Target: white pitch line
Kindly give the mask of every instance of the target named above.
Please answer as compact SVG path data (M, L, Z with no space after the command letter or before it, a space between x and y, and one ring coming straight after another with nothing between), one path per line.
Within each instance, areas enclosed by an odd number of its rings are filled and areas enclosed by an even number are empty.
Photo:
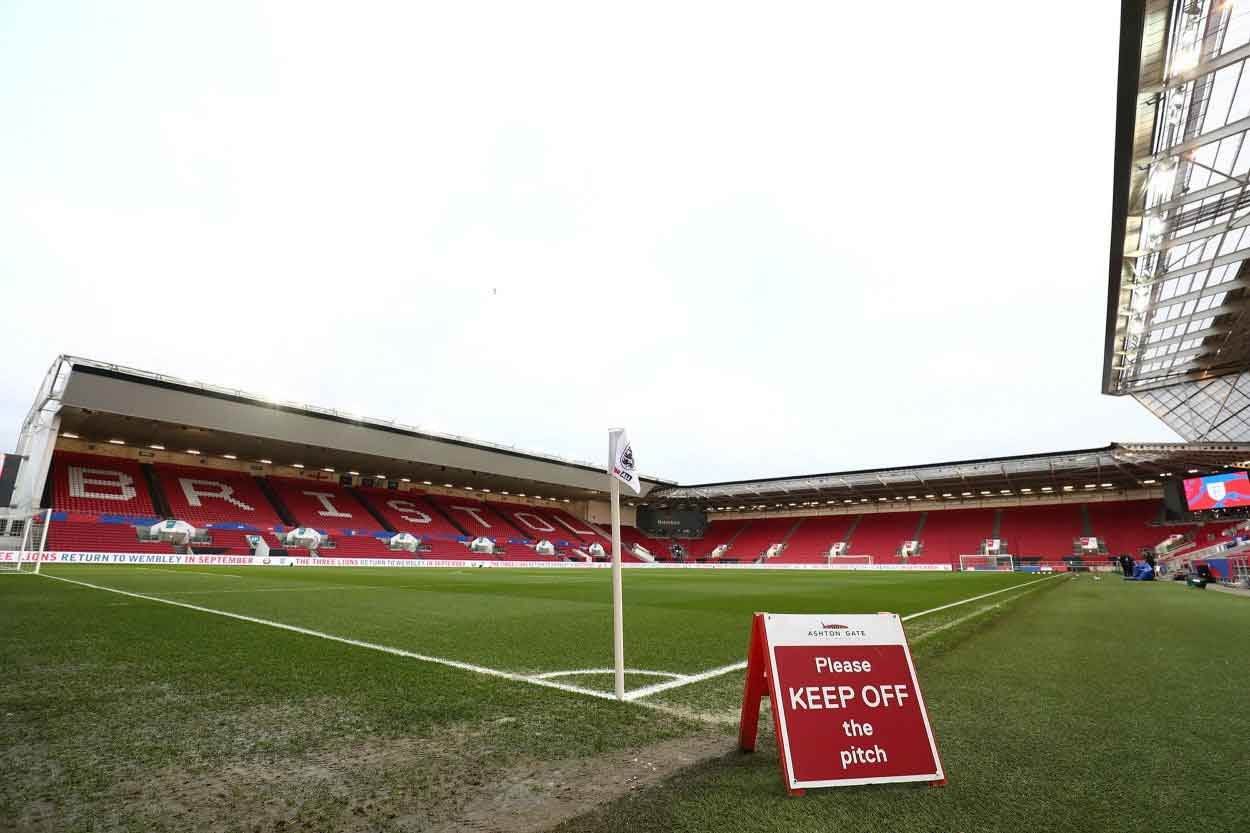
M221 572L213 572L191 569L179 566L174 569L162 569L150 567L131 567L132 570L152 572L163 574L175 574L190 573L220 577L244 578L244 575Z
M747 665L746 660L686 677L686 679L654 684L633 690L624 695L627 701L632 701L658 693L682 687L745 669ZM1020 589L1055 577L1061 574L1055 574L1043 578L994 591L931 609L901 617L901 621L906 621L989 597L1001 593Z
M339 643L372 650L475 673L608 700L615 701L616 697L612 693L566 684L444 658L421 654L389 646L349 638L288 624L153 596L41 573L46 578L94 589L224 617Z
M1063 574L1055 573L1049 576L987 593L927 610L901 617L901 621L906 621L982 599L1002 593L1020 589L1037 583L1055 578Z
M534 679L549 679L559 677L616 673L614 668L596 668L594 669L580 669L564 671L555 671L534 675ZM677 679L687 679L687 675L671 672L634 669L626 668L624 673L645 676L667 677Z

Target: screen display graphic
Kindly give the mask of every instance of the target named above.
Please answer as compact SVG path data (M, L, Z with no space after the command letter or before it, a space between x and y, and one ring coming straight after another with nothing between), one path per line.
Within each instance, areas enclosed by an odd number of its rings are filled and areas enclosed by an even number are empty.
M1186 503L1190 511L1198 511L1222 508L1250 506L1250 482L1245 471L1212 475L1183 480Z

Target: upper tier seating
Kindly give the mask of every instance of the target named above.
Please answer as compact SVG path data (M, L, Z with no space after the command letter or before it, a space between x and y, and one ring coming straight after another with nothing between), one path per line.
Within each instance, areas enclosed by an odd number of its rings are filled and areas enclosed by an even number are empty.
M268 529L283 523L262 491L255 478L243 472L155 463L154 469L166 500L174 517L200 527L215 523L242 523L261 529Z
M875 563L897 563L901 560L896 556L899 548L905 540L914 540L920 514L916 512L888 512L861 516L859 521L851 533L847 555L871 555Z
M1074 540L1082 536L1084 530L1079 504L1060 504L1058 505L1013 507L1002 510L999 538L1007 542L1009 552L1016 557L1039 556L1048 561L1074 555Z
M464 537L464 533L449 522L438 509L429 503L426 496L415 491L401 492L378 488L359 488L359 492L365 501L387 521L397 531L410 533L422 539L424 547L421 555L428 558L459 559L475 557L459 539Z
M330 480L321 480L271 477L267 480L274 492L300 525L317 529L334 528L366 530L377 530L381 526L369 511L345 488Z
M847 515L805 517L787 543L787 547L774 563L825 563L827 554L833 544L843 541L855 520L855 516Z
M146 480L138 462L113 457L65 452L56 452L53 457L49 476L53 484L52 492L53 508L59 510L95 514L114 514L148 518L157 517Z
M959 567L960 555L977 555L983 541L992 537L995 509L977 509L928 511L920 537L922 548L920 555L908 559L912 563L951 563L954 567Z

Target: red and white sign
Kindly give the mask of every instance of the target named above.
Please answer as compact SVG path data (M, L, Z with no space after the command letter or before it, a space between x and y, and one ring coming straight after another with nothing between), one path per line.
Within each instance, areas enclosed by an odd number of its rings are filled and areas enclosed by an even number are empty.
M740 746L749 752L755 748L761 696L769 695L783 777L790 794L801 794L805 788L905 782L945 783L945 777L901 622L897 614L833 614L825 616L756 613L753 624L740 726Z

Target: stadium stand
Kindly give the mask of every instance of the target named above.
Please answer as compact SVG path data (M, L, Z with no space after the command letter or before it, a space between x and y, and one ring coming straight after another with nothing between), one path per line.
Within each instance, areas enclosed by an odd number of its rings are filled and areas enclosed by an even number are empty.
M1102 540L1110 553L1137 556L1142 547L1152 548L1170 534L1188 530L1152 525L1159 519L1161 506L1159 501L1144 500L1090 504L1088 508L1092 534Z
M587 544L592 543L599 543L606 548L610 542L610 533L593 524L579 519L559 508L543 509L543 514L567 529L574 539Z
M825 563L827 554L833 544L844 540L856 518L849 515L821 516L804 518L791 536L785 549L774 563Z
M731 542L749 522L741 520L725 520L723 521L712 521L708 525L703 538L686 542L686 547L692 558L701 559L709 558L717 547ZM728 560L747 560L739 558L733 547L722 556Z
M52 507L56 510L92 514L115 514L154 519L157 515L147 483L139 464L133 461L105 456L56 452L51 463L52 495Z
M323 530L329 528L378 531L380 526L376 518L345 488L330 480L309 480L279 477L268 477L268 483L300 525Z
M261 489L256 478L241 472L163 464L155 464L153 468L165 498L174 517L188 522L197 527L206 527L215 524L242 524L260 530L282 525L282 520Z
M54 517L48 529L48 550L159 553L169 554L176 551L171 544L152 541L139 541L135 526L127 523L103 523L95 521L61 520Z
M1085 533L1080 504L1060 504L1058 505L1011 507L1002 510L998 537L1006 541L1010 553L1015 556L1039 556L1045 559L1060 559L1074 554L1074 541Z
M903 541L914 539L920 516L918 512L892 512L862 515L850 535L848 555L871 555L876 563L899 563L897 552Z
M483 501L452 496L428 495L427 499L439 509L456 525L463 529L469 536L490 538L499 543L505 543L510 538L519 539L527 537L507 519L495 511Z
M753 562L763 557L770 546L783 541L798 522L799 518L789 517L780 518L761 518L751 520L738 535L730 549L728 555L742 562Z
M919 539L922 546L920 554L907 560L911 563L950 563L957 568L959 564L959 556L977 554L982 541L993 536L995 510L990 509L931 511L927 513Z

